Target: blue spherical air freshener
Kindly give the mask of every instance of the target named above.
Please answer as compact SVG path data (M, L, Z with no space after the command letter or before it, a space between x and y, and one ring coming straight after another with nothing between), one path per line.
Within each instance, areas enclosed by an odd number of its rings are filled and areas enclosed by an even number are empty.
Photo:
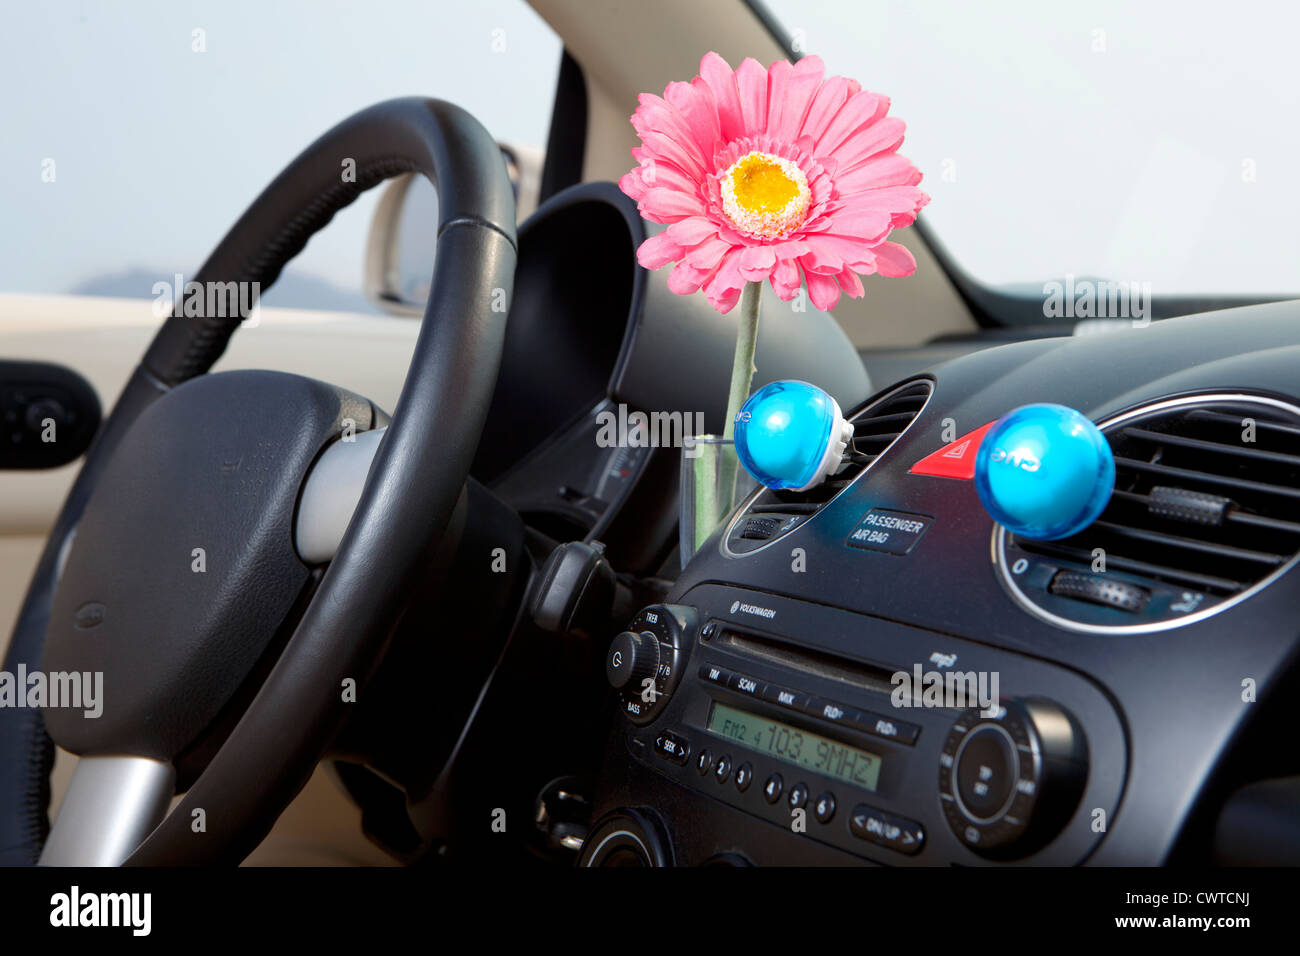
M801 381L786 380L769 383L752 394L736 416L734 434L736 451L741 463L754 478L769 488L803 491L815 486L840 467L847 444L852 437L853 426L845 420L835 399L817 386Z
M1004 415L983 438L975 461L975 483L981 502L994 519L1015 534L1029 539L1050 540L1068 537L1086 528L1100 515L1111 498L1115 477L1114 457L1107 440L1090 420L1072 408L1053 404L1029 404Z

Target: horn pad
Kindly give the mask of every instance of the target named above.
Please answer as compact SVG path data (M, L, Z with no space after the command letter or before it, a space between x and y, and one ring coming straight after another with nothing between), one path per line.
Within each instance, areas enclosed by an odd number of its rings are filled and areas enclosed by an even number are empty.
M311 572L296 554L293 535L295 508L302 482L318 454L352 419L358 432L372 428L376 414L368 400L315 380L271 371L234 371L196 377L160 397L139 416L108 463L77 526L53 600L43 660L44 672L102 672L102 713L87 717L84 708L46 707L43 719L57 744L76 754L129 754L170 761L202 735L247 678L299 598Z

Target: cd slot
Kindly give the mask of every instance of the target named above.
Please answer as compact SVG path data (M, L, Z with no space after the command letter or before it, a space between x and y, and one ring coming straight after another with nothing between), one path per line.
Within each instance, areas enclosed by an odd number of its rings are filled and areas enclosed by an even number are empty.
M892 678L898 669L851 661L823 652L795 647L771 637L740 629L725 623L711 643L751 658L762 660L796 670L814 677L827 679L885 694L891 694L895 687Z

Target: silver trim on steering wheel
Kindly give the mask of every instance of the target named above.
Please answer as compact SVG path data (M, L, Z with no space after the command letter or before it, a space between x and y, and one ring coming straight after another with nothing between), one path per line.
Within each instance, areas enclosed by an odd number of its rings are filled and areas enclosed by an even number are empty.
M125 756L88 756L80 759L39 860L40 866L74 866L115 867L121 865L166 815L173 794L175 775L171 764L143 757Z

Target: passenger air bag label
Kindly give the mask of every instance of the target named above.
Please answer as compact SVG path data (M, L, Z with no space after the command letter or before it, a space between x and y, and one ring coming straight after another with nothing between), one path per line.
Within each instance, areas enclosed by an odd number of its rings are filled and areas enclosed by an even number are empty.
M930 516L901 512L884 509L872 508L863 517L846 542L850 546L900 555L908 554L935 519Z

